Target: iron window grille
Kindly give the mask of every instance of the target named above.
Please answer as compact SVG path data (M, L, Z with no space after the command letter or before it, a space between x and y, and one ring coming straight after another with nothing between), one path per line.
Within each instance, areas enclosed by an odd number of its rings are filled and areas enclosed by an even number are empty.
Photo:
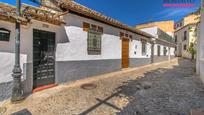
M142 41L142 55L146 55L146 48L147 50L146 46L146 42L144 41Z
M10 30L8 30L4 28L0 28L0 41L9 41L10 37Z
M161 52L160 47L158 44L157 49L157 55L160 56L160 50Z
M94 29L89 29L88 31L87 44L88 48L87 46L88 54L91 55L100 55L101 53L101 39L102 33Z
M187 45L184 45L183 48L183 50L187 50Z
M168 55L167 54L167 48L165 46L163 50L164 56Z
M187 31L184 31L184 37L183 41L187 40Z

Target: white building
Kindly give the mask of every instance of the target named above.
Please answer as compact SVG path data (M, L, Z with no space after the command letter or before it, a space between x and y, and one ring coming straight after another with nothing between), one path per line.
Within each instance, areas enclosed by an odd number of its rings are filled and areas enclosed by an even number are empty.
M193 24L188 24L179 29L175 31L175 36L177 44L177 56L191 59L191 54L188 50L191 44L191 43L195 45L194 47L196 48L197 38L197 29L198 23L191 23Z
M194 12L189 14L183 18L179 21L175 23L175 29L174 36L176 40L177 44L177 49L176 54L177 56L191 59L192 58L191 51L190 53L189 48L193 46L194 48L195 49L196 49L197 41L197 28L199 24L200 20L200 9L198 9L198 10ZM194 57L196 57L195 54Z
M141 28L140 30L147 33L151 34L154 38L155 39L154 46L154 54L153 52L154 56L153 56L154 58L154 62L158 62L164 60L166 60L174 58L175 54L175 47L176 47L174 38L170 36L170 35L163 31L157 26L151 26L153 27L149 27Z
M203 72L204 68L204 31L203 33L204 29L204 13L203 8L201 8L201 16L199 28L199 34L198 32L199 38L198 36L198 40L197 44L198 42L197 53L197 59L196 63L197 61L196 66L197 64L196 69L197 73L200 77L203 82L204 82L204 70ZM203 7L204 2L203 4L202 2L202 7Z
M129 27L111 18L105 16L99 13L74 2L68 2L69 7L68 8L69 12L66 14L57 18L53 18L55 14L32 6L24 5L24 8L27 8L23 18L27 16L31 17L33 19L22 22L21 31L21 67L23 71L23 75L22 77L24 92L27 93L31 93L33 89L46 85L62 83L64 82L81 79L96 75L120 70L123 68L140 66L153 63L151 57L153 58L152 54L153 48L151 48L153 42L152 41L153 36L144 32ZM12 85L12 76L11 76L14 63L15 26L13 18L9 17L7 12L0 13L0 68L0 101L10 97ZM171 43L167 42L164 40L157 40L158 42L162 42L163 46L161 46L161 55L163 55L162 50L165 45L171 49L171 55L174 55L174 48ZM8 8L12 9L14 7L1 3L2 8L5 12ZM9 37L7 33L11 33ZM161 59L163 61L169 59ZM51 14L53 17L49 17Z

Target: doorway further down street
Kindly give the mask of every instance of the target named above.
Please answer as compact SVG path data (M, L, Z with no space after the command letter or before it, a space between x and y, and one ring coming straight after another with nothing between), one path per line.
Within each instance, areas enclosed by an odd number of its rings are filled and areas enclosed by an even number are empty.
M8 101L3 104L2 108L6 108L5 115L17 112L25 109L34 115L59 115L57 114L64 115L80 114L83 115L112 115L116 114L121 115L186 115L190 114L191 110L204 111L204 92L203 85L197 76L194 75L194 63L188 60L180 59L175 59L169 62L164 62L146 66L138 68L134 68L126 69L122 71L106 74L70 83L60 85L56 87L38 92L34 93L22 102L16 104L12 104ZM88 88L84 88L81 86L86 86L88 82ZM91 86L95 86L92 89Z

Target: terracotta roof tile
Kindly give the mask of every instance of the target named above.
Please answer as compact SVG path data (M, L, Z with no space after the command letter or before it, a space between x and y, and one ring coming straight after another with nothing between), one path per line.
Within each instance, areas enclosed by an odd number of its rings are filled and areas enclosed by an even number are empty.
M55 13L50 12L52 11L45 10L41 8L36 7L25 4L22 5L22 9L23 13L21 17L18 17L16 13L16 7L13 6L5 3L0 2L0 19L3 20L8 21L15 22L16 18L17 19L22 22L25 23L27 23L29 21L28 18L35 19L41 21L47 22L53 24L59 25L65 22L59 17L55 18L53 16L57 14ZM5 20L6 16L8 19L9 20Z

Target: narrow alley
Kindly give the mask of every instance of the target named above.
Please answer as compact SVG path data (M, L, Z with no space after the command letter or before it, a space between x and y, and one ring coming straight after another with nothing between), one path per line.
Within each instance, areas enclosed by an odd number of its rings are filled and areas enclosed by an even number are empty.
M77 114L84 115L111 115L115 114L122 115L189 115L191 110L204 110L204 90L201 82L198 77L194 76L194 65L191 61L187 60L179 59L175 59L169 62L164 62L146 66L135 69L129 69L117 72L106 74L87 79L65 84L60 85L56 87L35 93L22 102L16 104L12 104L8 101L4 103L2 109L4 108L5 110L3 114L10 114L21 110L29 112L34 115L58 115L56 114L65 115L73 115ZM87 89L83 89L81 86L88 83L92 83L95 87Z

